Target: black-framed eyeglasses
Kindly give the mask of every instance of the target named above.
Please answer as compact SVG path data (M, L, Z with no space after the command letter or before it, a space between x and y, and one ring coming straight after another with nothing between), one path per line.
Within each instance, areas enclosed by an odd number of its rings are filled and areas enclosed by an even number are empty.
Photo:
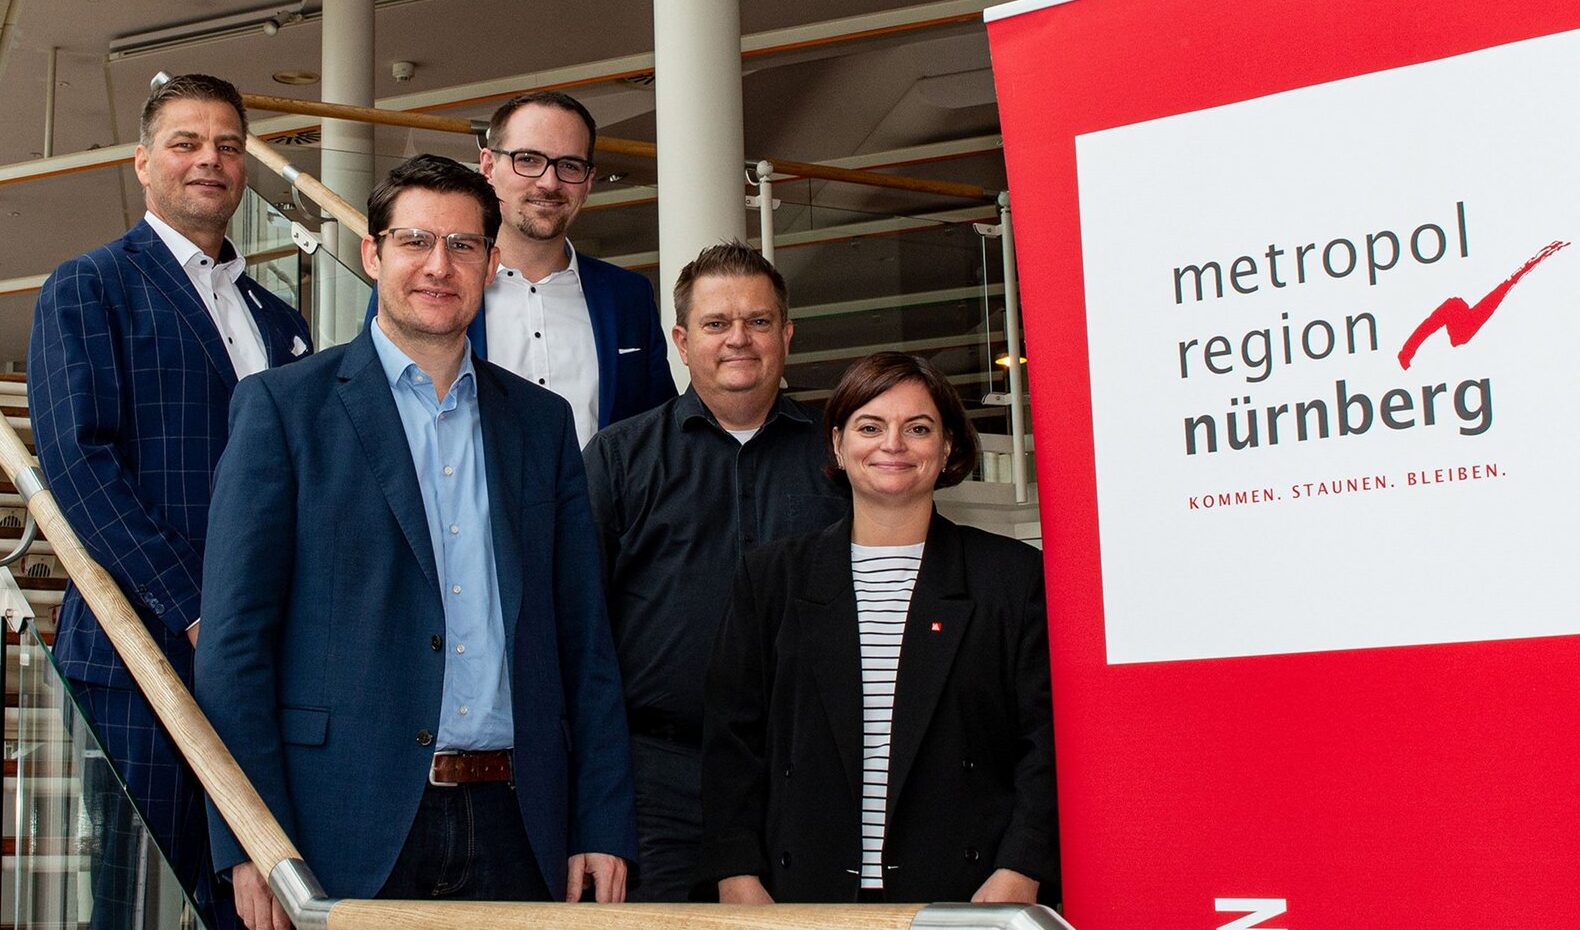
M527 178L537 178L543 176L551 164L559 181L568 184L578 184L587 180L595 169L592 162L573 156L550 158L543 153L528 148L508 151L495 151L495 157L508 159L518 175Z
M440 238L436 233L418 228L392 228L376 235L375 240L388 239L399 253L416 257L425 257L433 250L438 241L443 240L448 257L454 262L471 264L484 262L488 258L494 239L480 234L452 233Z

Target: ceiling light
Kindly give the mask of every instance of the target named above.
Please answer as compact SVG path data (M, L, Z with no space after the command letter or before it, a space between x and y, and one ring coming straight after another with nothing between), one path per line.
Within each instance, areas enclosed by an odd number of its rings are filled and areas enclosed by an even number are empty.
M309 70L283 70L274 73L272 77L275 82L288 85L299 86L316 84L320 79L319 73Z
M220 38L252 32L267 22L280 23L300 14L305 4L305 0L286 3L277 3L258 9L222 15L183 24L113 38L109 45L109 59L114 60L131 55L187 45L194 42Z
M1009 361L1010 357L1008 353L1003 353L995 359L995 364L1006 369L1010 367ZM1021 364L1025 364L1027 360L1023 355L1019 360Z

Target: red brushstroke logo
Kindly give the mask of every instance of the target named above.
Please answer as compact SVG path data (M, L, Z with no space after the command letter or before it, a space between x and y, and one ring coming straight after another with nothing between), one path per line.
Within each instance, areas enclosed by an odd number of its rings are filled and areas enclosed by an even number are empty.
M1462 297L1454 296L1445 301L1415 328L1397 355L1402 368L1408 370L1416 352L1423 342L1440 329L1447 329L1451 346L1458 347L1470 341L1490 318L1512 287L1538 264L1571 243L1554 240L1473 306L1469 305Z

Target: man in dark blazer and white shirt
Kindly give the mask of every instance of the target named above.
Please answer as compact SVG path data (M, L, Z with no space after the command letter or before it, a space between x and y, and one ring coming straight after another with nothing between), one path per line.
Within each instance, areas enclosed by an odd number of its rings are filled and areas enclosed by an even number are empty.
M40 291L29 348L30 406L40 463L56 499L87 550L115 579L179 676L190 686L212 475L227 440L227 406L240 377L302 357L310 350L308 327L297 312L243 273L244 261L224 232L245 191L245 110L236 89L224 80L197 74L175 77L152 94L144 106L133 166L145 192L147 214L123 238L60 265ZM207 830L196 782L74 585L65 593L55 645L55 658L158 844L189 894L194 891L209 926ZM95 871L95 927L114 917L131 920L127 851L105 836L103 856ZM94 794L95 815L130 823L113 778Z
M492 118L479 166L500 199L503 213L498 274L485 292L483 308L467 331L475 353L567 399L574 412L579 445L584 447L599 429L662 404L677 394L666 356L666 344L651 286L645 277L574 249L566 235L593 187L596 122L584 105L561 91L540 91L520 95L499 106ZM370 300L368 319L374 318L377 295Z
M447 158L419 156L398 167L371 195L363 267L382 285L377 319L358 339L292 367L245 382L232 404L232 441L217 472L203 599L206 619L197 657L197 700L330 896L576 901L589 878L599 902L624 899L625 860L635 855L632 789L620 685L600 582L598 552L570 410L562 399L470 354L465 333L497 261L498 203L483 177ZM215 865L233 870L238 909L253 930L286 930L285 915L229 830L214 825Z

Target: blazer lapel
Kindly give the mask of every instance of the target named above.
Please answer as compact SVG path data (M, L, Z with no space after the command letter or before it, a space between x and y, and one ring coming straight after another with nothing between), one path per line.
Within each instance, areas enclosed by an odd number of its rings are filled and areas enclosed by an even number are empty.
M888 806L891 817L932 718L975 606L965 593L963 556L956 526L934 512L903 634L891 730Z
M793 601L798 622L806 629L804 641L815 646L820 659L812 664L814 677L854 799L861 797L863 774L863 723L859 633L850 562L850 520L849 516L819 533L811 580L803 594Z
M520 495L520 476L524 473L525 441L519 420L510 414L513 408L509 396L509 386L491 366L474 359L482 430L489 513L507 656L513 656L516 634L523 596L522 568L525 564L524 549L519 533Z
M599 429L608 425L617 391L616 378L618 364L617 313L613 294L606 284L603 271L596 262L589 261L578 253L578 267L581 280L581 287L587 308L594 337L599 369Z
M213 366L227 386L233 389L237 380L233 364L224 347L217 327L186 274L155 231L143 219L122 238L128 258L165 298L191 330Z
M366 330L349 345L341 363L337 393L366 452L366 460L423 572L436 592L440 586L420 488L402 423L370 335Z
M274 298L263 287L244 273L234 282L247 310L256 324L263 342L269 367L276 367L292 359L292 340L297 334L282 326L277 314L269 311L267 301Z

